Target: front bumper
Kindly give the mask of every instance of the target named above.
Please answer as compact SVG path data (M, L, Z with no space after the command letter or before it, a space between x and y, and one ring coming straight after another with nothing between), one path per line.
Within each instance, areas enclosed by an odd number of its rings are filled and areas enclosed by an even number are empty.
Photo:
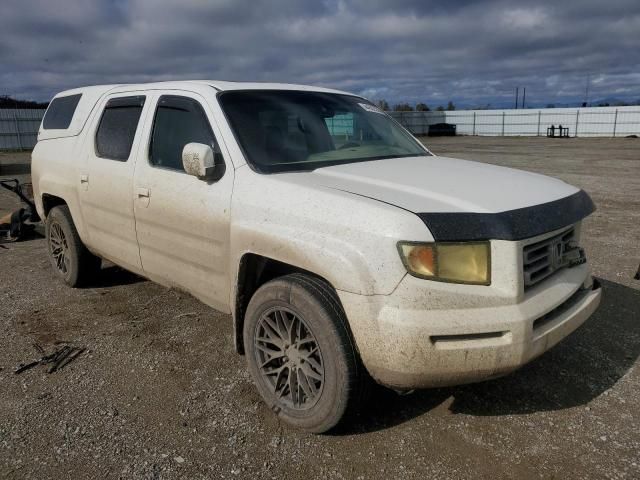
M482 300L466 303L462 299L460 306L452 309L438 303L437 294L430 298L429 291L424 291L425 282L407 276L393 294L388 296L367 296L338 292L346 313L362 359L369 373L381 384L402 389L424 388L469 383L493 378L513 371L548 350L580 326L599 306L602 290L598 283L592 281L586 265L564 270L529 292L517 303L485 306Z

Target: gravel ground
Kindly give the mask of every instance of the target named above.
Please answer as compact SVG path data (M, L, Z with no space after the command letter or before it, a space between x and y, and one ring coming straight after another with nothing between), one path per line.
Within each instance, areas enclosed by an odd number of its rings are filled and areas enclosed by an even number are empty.
M162 287L108 265L98 285L73 291L55 279L49 266L43 238L0 246L1 297L0 352L0 478L383 478L640 478L640 282L632 279L640 259L640 140L485 138L472 137L429 140L432 150L440 154L474 159L554 175L588 190L600 208L584 225L585 246L594 271L604 284L604 300L598 312L567 340L531 364L505 378L474 385L424 391L402 397L381 388L374 390L359 416L335 434L320 436L301 434L280 423L259 398L250 381L243 358L233 353L231 320L186 295ZM88 350L63 369L50 375L42 365L18 375L13 373L18 364L40 358L34 343L49 353L65 343L84 347ZM10 196L0 191L0 214L16 206Z

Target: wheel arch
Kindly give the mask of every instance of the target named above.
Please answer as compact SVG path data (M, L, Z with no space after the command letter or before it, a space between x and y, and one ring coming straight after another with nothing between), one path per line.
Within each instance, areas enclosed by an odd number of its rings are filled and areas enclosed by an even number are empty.
M42 199L43 218L47 217L52 208L62 205L68 205L67 201L63 198L58 196L47 193L43 193L41 197Z
M264 284L276 278L295 273L305 274L320 279L335 291L335 287L328 280L317 274L294 265L259 254L249 252L242 255L239 263L232 314L233 318L233 329L235 350L239 354L244 355L245 351L243 337L244 318L248 304L254 293Z

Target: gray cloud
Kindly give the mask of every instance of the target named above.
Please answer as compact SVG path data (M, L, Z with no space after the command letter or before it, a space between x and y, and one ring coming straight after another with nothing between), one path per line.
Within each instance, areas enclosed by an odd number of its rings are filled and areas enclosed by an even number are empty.
M192 78L296 82L334 87L389 100L443 104L450 100L462 105L511 104L515 86L527 86L527 100L538 104L582 101L588 75L591 79L591 98L613 97L630 100L640 99L640 4L637 0L595 1L490 1L352 0L277 0L273 1L121 0L89 1L77 0L4 0L0 20L0 92L26 98L47 99L60 90L82 85Z

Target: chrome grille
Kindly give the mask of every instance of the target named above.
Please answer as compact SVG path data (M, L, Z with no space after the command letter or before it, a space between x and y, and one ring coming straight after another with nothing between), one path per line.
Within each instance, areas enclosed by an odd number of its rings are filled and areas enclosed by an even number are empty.
M584 262L584 252L577 245L575 231L576 229L572 228L560 234L549 238L536 243L525 246L523 250L524 284L526 288L533 286L551 275L555 272L562 268L579 264Z

